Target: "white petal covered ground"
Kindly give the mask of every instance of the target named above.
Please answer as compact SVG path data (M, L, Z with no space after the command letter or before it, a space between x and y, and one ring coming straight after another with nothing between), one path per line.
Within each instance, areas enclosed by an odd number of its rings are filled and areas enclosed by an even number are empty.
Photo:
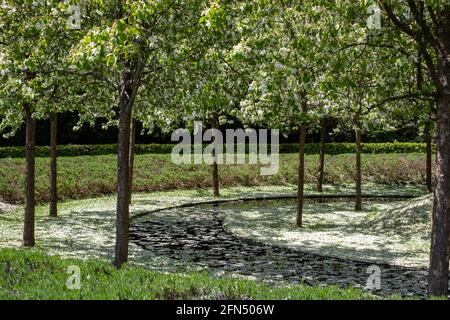
M317 211L314 206L306 208L305 221L308 227L300 231L293 227L294 211L288 207L280 207L278 211L262 209L238 209L233 215L229 214L226 223L227 228L241 236L293 247L301 250L345 257L381 261L412 266L425 265L428 245L427 234L411 242L398 234L392 233L393 228L388 226L389 232L384 232L376 218L387 212L392 205L374 205L362 212L357 214L339 202L337 207ZM40 206L37 210L36 231L37 247L46 252L63 256L81 258L102 258L111 260L113 255L115 231L115 196L102 197L104 198L71 201L60 204L59 218L54 219L47 217L47 206ZM134 195L131 210L133 215L159 209L190 203L212 201L210 190L192 190L190 191L174 191ZM22 210L17 210L13 213L0 213L0 247L16 247L21 245L22 229ZM186 267L177 262L144 250L130 243L130 261L135 264L146 265L162 270L173 271ZM293 194L296 187L282 187L232 188L222 190L224 200L246 197L282 195ZM399 187L394 190L387 186L367 186L366 193L385 194L422 194L421 188L413 187ZM325 190L326 194L349 194L353 190L351 186L343 186L337 187L327 186ZM359 228L362 223L367 224L368 228ZM312 187L308 187L307 192L312 194Z
M48 206L41 206L37 207L36 232L36 247L50 254L83 259L98 258L112 260L114 251L115 231L115 206L116 196L107 196L101 198L69 201L60 204L58 218L48 218ZM134 194L131 209L131 216L159 209L168 208L185 204L206 202L214 200L209 190L184 190L180 191L158 192L150 194ZM22 242L23 218L23 211L20 207L17 211L0 213L0 247L20 247ZM147 266L158 270L177 271L189 271L190 266L183 265L182 261L175 261L145 250L130 242L130 263ZM289 194L293 193L293 187L259 187L257 188L232 188L223 190L223 199L236 199L242 196L268 196L276 194ZM167 211L160 214L171 214L171 211Z
M266 243L279 245L307 252L328 256L338 257L364 261L382 262L395 265L413 267L427 267L429 262L429 255L431 220L431 196L426 196L416 199L383 203L365 203L363 211L355 213L352 203L339 202L317 203L306 203L304 210L304 228L300 229L295 227L295 217L296 209L294 205L271 203L255 208L237 208L229 209L225 223L226 229L238 236L255 240Z
M17 209L16 206L5 203L0 201L0 214L7 214L12 212Z

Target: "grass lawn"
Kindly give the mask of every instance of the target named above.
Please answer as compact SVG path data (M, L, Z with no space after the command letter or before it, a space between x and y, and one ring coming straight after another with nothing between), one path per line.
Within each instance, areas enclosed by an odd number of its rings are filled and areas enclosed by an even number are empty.
M96 156L63 157L59 158L59 200L91 198L116 192L116 156L112 155ZM170 155L149 154L136 156L134 187L134 192L148 192L175 189L206 188L211 187L211 171L208 165L176 165L171 162ZM363 154L362 159L363 182L367 183L388 184L425 184L425 154ZM257 165L226 165L220 167L221 185L225 187L240 186L296 185L298 154L280 154L280 169L278 173L272 176L261 176ZM0 202L16 204L23 202L24 174L24 159L0 159ZM354 176L355 159L352 153L332 156L327 156L325 166L325 184L341 184L353 182ZM48 201L49 195L49 158L38 158L36 164L36 198L38 202ZM312 183L316 182L318 155L307 155L306 160L306 183Z
M164 300L169 299L218 299L222 300L257 299L265 300L270 299L316 300L347 299L355 300L362 299L381 299L357 289L343 289L336 287L312 287L300 285L281 287L273 287L253 281L229 278L210 278L206 273L172 274L155 272L140 268L125 267L118 271L105 261L97 260L84 261L73 259L64 259L54 256L48 256L36 251L0 249L0 299L150 299ZM80 268L81 290L68 290L66 283L70 275L68 271L68 266L76 266Z

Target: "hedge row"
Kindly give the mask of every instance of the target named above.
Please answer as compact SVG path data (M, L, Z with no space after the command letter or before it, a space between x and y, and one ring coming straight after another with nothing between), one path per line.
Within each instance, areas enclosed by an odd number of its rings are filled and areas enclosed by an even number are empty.
M395 153L424 153L426 149L425 144L421 143L362 143L362 152L372 154ZM102 145L62 145L58 146L58 155L67 157L87 155L91 156L98 155L115 154L117 151L117 145L113 144L106 144ZM175 144L148 144L146 145L136 145L136 154L170 154ZM326 154L342 154L355 152L355 145L352 143L326 143ZM25 152L24 147L0 147L0 158L21 158L25 157ZM298 153L298 144L280 144L280 153ZM47 146L38 146L36 149L36 155L39 157L48 157L50 154L50 148ZM319 154L319 144L306 144L306 154ZM248 144L246 150L248 153Z
M400 153L426 153L426 144L422 143L396 143L362 143L362 153L369 154L377 154ZM355 143L327 143L325 149L327 154L333 155L338 154L355 153ZM280 147L280 153L294 153L298 152L298 144L282 144ZM319 144L307 144L305 148L305 154L319 154Z

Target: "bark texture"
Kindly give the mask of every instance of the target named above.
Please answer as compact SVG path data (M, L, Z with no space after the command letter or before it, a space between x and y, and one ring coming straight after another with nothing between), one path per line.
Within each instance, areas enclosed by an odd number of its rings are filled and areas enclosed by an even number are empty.
M51 217L57 217L57 204L58 200L57 181L57 114L52 112L50 120L51 124L50 143L51 147L50 148L50 213L49 213Z
M428 290L430 296L448 296L448 290L449 263L450 207L450 106L450 95L440 96L438 103L437 126L438 136L436 150L437 148L436 163L436 182L433 212L432 235L430 258L429 279L429 285Z
M215 197L220 197L220 186L219 167L215 150L213 152L214 162L212 166L213 191L214 198ZM211 125L212 129L219 130L219 117L217 113L213 113L213 114L211 118ZM213 133L213 138L214 144L216 143L216 139Z
M25 209L24 222L23 245L27 247L35 246L35 137L36 125L35 121L32 117L31 106L27 103L24 107L26 122L26 153L25 176Z
M303 225L303 216L304 194L305 168L305 146L307 130L307 125L303 123L300 127L299 144L299 148L298 171L298 179L297 202L297 208L296 225L301 228Z
M132 109L140 84L141 77L144 66L142 62L130 63L122 77L119 102L118 158L117 161L117 200L116 237L114 267L119 268L128 261L129 239L129 212L130 196L131 192L130 187L130 140L132 116ZM132 71L132 66L136 66L134 71Z
M134 118L131 122L130 135L130 152L129 156L130 176L130 185L129 190L130 188L129 200L129 204L131 204L132 200L133 187L134 167L135 153L136 133L136 126L137 122Z
M317 183L317 191L322 193L323 189L324 169L325 154L326 132L326 119L322 118L320 122L320 148L319 163Z
M356 191L355 206L355 210L358 211L362 210L362 181L361 160L361 129L357 128L355 132L356 136L356 160L355 177Z
M450 235L450 11L440 12L440 24L436 26L436 38L439 45L437 50L438 56L437 79L435 79L438 89L437 116L436 171L432 229L432 237L430 255L430 262L428 288L428 292L430 296L448 296Z
M424 132L426 147L426 182L427 190L430 194L433 191L432 186L432 139L430 129L431 125L430 121L425 124L425 132Z

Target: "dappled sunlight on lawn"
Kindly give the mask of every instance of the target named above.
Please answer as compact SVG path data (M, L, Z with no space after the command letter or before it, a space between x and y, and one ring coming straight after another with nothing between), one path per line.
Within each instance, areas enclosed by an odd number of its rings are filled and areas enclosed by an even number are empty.
M407 215L404 208L411 207L411 202L418 202L420 208L424 211L424 207L430 208L428 198L416 200L385 202L365 202L363 210L359 212L353 210L353 202L307 202L304 207L303 228L296 228L295 223L296 209L294 201L288 202L270 202L247 204L225 209L226 217L224 224L226 229L239 236L259 241L283 246L302 251L357 260L379 262L412 267L426 267L428 263L429 245L429 220L425 219L423 214L413 212ZM413 219L422 221L426 220L421 228L410 224ZM411 232L404 232L403 228L416 228Z

